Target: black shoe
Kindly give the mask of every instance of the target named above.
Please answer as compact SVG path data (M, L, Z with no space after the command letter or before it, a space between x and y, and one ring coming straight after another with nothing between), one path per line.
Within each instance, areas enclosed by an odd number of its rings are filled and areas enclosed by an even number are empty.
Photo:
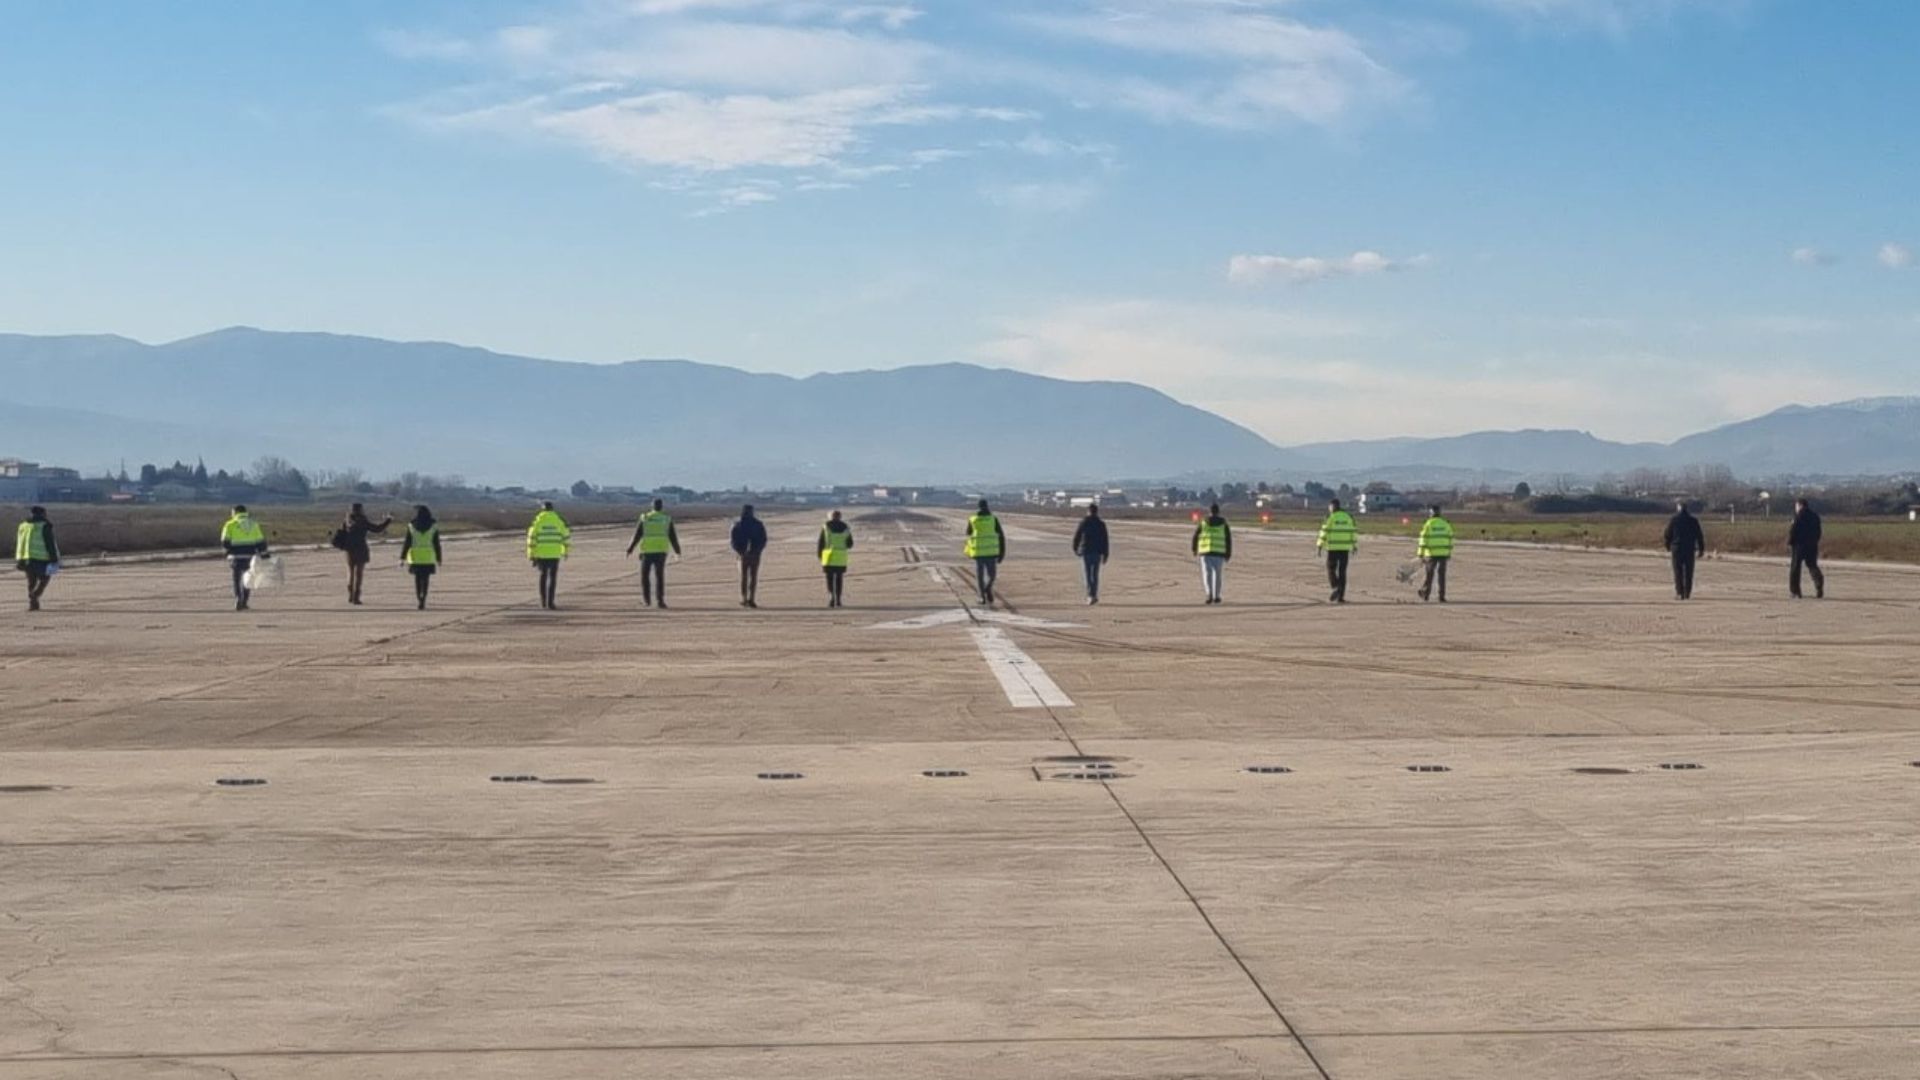
M753 599L749 599L746 603L746 606L753 609L757 609L757 601Z
M36 598L29 598L29 611L38 611L41 607L39 600Z
M1331 592L1329 596L1329 602L1339 602L1340 598L1340 594L1337 592Z
M1426 602L1430 600L1430 596L1428 592L1424 590L1421 590L1416 593L1421 601Z
M662 599L657 606L659 609L664 610L668 608L667 603Z

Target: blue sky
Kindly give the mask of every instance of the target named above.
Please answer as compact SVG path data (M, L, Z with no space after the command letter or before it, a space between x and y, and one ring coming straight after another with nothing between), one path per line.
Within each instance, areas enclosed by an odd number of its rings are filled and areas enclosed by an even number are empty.
M1920 62L1920 4L1894 0L533 0L127 3L0 3L0 331L113 332L158 342L235 324L453 341L570 360L680 357L787 374L963 360L1068 377L1137 379L1287 442L1529 426L1581 427L1615 438L1666 438L1789 403L1920 391Z

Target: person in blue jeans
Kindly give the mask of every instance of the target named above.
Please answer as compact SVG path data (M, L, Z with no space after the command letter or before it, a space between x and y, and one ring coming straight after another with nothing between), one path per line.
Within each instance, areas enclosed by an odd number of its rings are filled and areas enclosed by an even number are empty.
M1083 559L1088 605L1098 604L1101 569L1110 555L1110 541L1106 524L1100 516L1098 504L1090 504L1085 518L1080 522L1072 541L1073 552Z

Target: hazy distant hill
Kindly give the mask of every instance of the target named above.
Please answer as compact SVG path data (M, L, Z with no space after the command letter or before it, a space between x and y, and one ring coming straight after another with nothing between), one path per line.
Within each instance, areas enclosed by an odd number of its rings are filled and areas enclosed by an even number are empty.
M0 387L42 387L50 399L15 401L0 450L96 468L125 456L177 457L242 466L266 447L309 467L360 467L377 476L411 469L493 481L562 484L581 477L595 482L705 486L854 482L980 483L1173 475L1199 469L1274 474L1289 460L1287 454L1245 428L1141 386L1114 382L1072 382L956 364L792 378L679 361L594 365L532 359L449 345L234 328L155 347L107 336L52 338L0 336ZM41 404L87 411L87 423L39 413ZM153 425L167 425L181 436L169 441ZM128 422L123 438L114 437L114 418Z
M359 467L376 477L413 469L495 483L681 483L696 487L799 485L864 480L944 484L1101 481L1117 478L1392 480L1411 485L1513 482L1695 464L1725 464L1744 477L1920 473L1920 398L1889 398L1785 409L1664 444L1611 442L1580 431L1526 430L1276 447L1250 430L1143 386L1114 382L1072 382L960 364L791 378L681 361L594 365L525 358L452 345L234 328L155 347L116 336L46 337L0 335L0 456L19 455L96 470L121 461L195 459L232 468L272 452L309 468Z

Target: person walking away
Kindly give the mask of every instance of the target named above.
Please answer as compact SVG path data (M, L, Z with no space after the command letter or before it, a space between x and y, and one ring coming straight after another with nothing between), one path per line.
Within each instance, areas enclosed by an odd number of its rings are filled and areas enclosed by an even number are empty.
M571 530L550 501L543 503L527 531L527 556L538 572L540 597L543 610L557 610L557 581L561 563L570 553Z
M977 512L968 521L964 551L966 556L974 562L980 602L987 607L992 606L999 564L1005 557L1007 546L1004 532L997 518L991 511L987 499L980 499L977 505Z
M1824 576L1819 564L1819 551L1822 535L1822 524L1820 515L1812 509L1806 498L1797 498L1794 503L1795 513L1789 532L1788 542L1791 553L1791 563L1789 583L1791 596L1799 599L1802 595L1802 566L1812 578L1817 598L1824 598Z
M1423 523L1417 542L1417 555L1425 567L1424 583L1417 593L1423 602L1432 599L1437 581L1439 602L1446 603L1447 571L1454 546L1455 535L1452 525L1443 515L1440 504L1434 504L1429 507L1429 518Z
M413 578L418 611L426 608L432 577L444 560L440 531L428 506L415 505L413 518L408 524L404 533L401 560Z
M741 607L757 608L757 583L762 555L767 546L768 536L764 523L756 517L754 507L749 504L743 506L740 518L733 526L730 539L732 549L739 558L741 577Z
M373 523L364 510L363 504L357 502L352 504L344 521L334 535L334 544L345 553L348 571L348 602L353 605L360 605L365 570L371 558L369 535L373 533L384 533L393 520L390 514L380 523Z
M641 516L627 552L630 557L637 547L641 554L641 577L644 601L648 607L654 606L657 591L659 609L667 609L664 574L669 552L680 555L681 547L672 518L664 510L664 500L654 499L650 510Z
M1210 505L1208 516L1197 525L1191 540L1191 549L1201 562L1206 599L1205 604L1221 604L1225 564L1231 559L1231 531L1228 521L1221 515L1219 503Z
M1689 600L1693 591L1696 559L1705 554L1706 548L1703 529L1697 518L1690 513L1685 501L1676 502L1676 512L1667 524L1663 538L1666 549L1670 553L1676 597L1679 601Z
M1343 509L1338 498L1329 501L1329 511L1320 528L1317 541L1317 550L1324 552L1330 588L1330 602L1345 603L1350 559L1358 544L1357 526L1350 514Z
M1079 523L1072 541L1072 550L1083 559L1088 605L1098 605L1101 571L1110 554L1110 540L1107 525L1100 516L1098 504L1089 504L1086 517Z
M28 611L38 611L41 607L41 599L60 561L58 543L44 506L30 506L27 519L18 526L16 534L16 567L26 576Z
M834 510L822 528L817 544L817 551L825 576L830 608L842 608L844 583L854 539L851 529L844 521L840 510Z
M220 539L232 572L232 585L237 611L249 610L250 592L246 585L246 577L256 558L268 554L268 547L263 530L244 505L235 505L229 519L222 527Z

